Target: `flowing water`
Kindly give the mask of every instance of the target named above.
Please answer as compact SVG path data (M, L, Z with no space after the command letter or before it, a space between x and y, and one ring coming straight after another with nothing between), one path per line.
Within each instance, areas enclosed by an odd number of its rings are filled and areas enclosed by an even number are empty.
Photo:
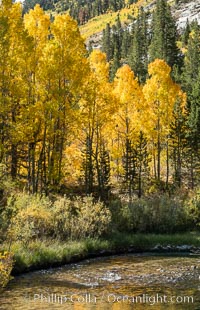
M72 264L58 268L47 270L43 270L22 275L14 278L0 296L0 310L16 310L20 309L29 310L58 309L67 309L88 310L99 309L112 310L151 309L161 310L165 309L196 310L200 310L200 256L172 256L149 254L137 255L129 254L131 255L116 256L86 260L80 263Z

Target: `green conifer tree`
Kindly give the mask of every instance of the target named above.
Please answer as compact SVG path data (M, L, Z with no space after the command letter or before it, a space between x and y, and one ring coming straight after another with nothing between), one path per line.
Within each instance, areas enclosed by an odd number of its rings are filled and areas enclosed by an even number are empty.
M104 200L108 199L109 192L110 188L110 158L109 153L106 149L105 144L104 142L101 147L100 154L100 176L99 181L100 179L99 189L101 198Z
M120 57L121 59L119 49L117 46L118 45L115 45L114 50L114 55L113 60L111 64L110 78L112 82L113 78L114 79L115 74L120 66Z
M136 187L139 199L142 195L144 190L145 181L147 184L147 182L149 178L149 166L150 158L148 150L148 145L147 140L142 131L140 131L139 136L136 141L135 150L136 162L137 182Z
M190 184L193 189L200 179L200 70L199 73L198 77L196 81L192 86L192 90L191 91L188 95L189 104L189 108L188 127L189 129L187 137L188 147L188 157L190 165L190 177L191 181Z
M102 45L102 49L105 54L106 52L107 60L108 61L110 61L113 57L113 43L111 37L112 39L111 32L111 28L109 23L107 23L106 27L103 31Z
M121 54L123 61L123 62L127 62L127 59L131 43L131 38L130 33L126 28L123 33L122 42L121 50Z
M187 46L189 38L189 35L191 31L191 29L188 19L187 20L186 26L185 28L182 35L182 41L184 46Z
M167 0L157 0L156 8L154 14L153 12L153 17L151 27L151 37L152 35L151 43L149 49L150 62L154 61L157 58L165 60L172 68L176 64L178 64L178 57L179 51L176 44L177 38L177 30L175 22L172 16L170 8L166 1Z
M137 160L134 147L133 146L132 141L128 138L126 138L124 154L123 155L122 162L124 170L123 181L125 188L126 191L129 197L129 202L133 201L132 200L133 191L135 188L136 181L137 177L137 171L136 166Z
M192 30L188 40L188 43L187 52L185 56L184 63L183 74L182 78L183 80L183 84L187 92L192 92L192 87L196 81L198 77L200 66L200 28L197 22L197 20L192 26Z
M187 163L187 168L190 173L189 173L188 177L190 181L190 185L193 189L199 177L200 165L199 166L200 155L200 89L200 28L198 25L197 21L192 24L192 30L189 36L187 52L185 56L183 72L182 78L182 82L184 89L187 93L187 99L188 119L187 124L188 128L187 137L187 157L186 155Z
M148 43L147 26L147 22L146 15L143 9L141 9L132 32L132 43L129 52L128 62L131 68L134 72L141 82L144 82L146 78L147 73L148 57Z
M186 120L186 115L184 115L183 110L179 101L178 100L175 104L174 109L173 116L174 114L173 121L171 124L171 130L169 138L170 157L174 173L173 174L174 183L180 188L183 182L183 171L185 155L186 147L186 135L187 131Z

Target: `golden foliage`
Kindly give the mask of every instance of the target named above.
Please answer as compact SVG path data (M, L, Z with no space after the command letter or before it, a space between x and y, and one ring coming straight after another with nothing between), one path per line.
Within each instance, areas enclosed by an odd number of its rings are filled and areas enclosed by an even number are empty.
M11 276L10 276L13 266L14 263L13 254L9 252L5 251L2 253L0 253L0 287L5 287L11 278Z

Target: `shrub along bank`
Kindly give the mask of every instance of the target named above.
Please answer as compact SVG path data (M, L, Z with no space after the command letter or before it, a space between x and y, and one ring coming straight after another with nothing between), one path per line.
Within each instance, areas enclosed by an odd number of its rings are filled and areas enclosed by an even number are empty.
M76 262L88 258L118 254L123 254L129 252L135 253L153 251L156 246L161 245L164 247L171 246L171 252L185 252L189 250L184 248L181 249L176 246L185 245L191 245L193 249L198 248L200 249L200 233L190 233L169 235L151 234L132 234L119 233L110 236L108 239L87 239L79 241L72 241L62 242L58 240L39 240L31 241L27 247L22 242L14 242L9 250L16 255L14 257L15 261L12 273L17 274L33 270L38 270L38 269L55 267L64 264ZM8 245L4 244L4 249ZM161 247L160 251L163 251Z
M50 200L47 196L31 195L21 192L9 195L0 213L1 245L0 243L1 254L4 250L14 254L14 262L9 258L0 259L2 266L1 270L7 270L8 277L12 268L6 269L6 262L10 266L14 265L13 273L19 273L35 269L46 268L80 260L88 257L119 253L148 251L159 244L163 246L170 245L174 246L186 244L200 247L200 233L189 233L194 229L198 231L200 222L200 199L199 190L188 194L170 196L166 194L160 195L154 195L140 199L135 198L131 202L124 199L113 199L106 204L91 197L75 197L71 199L64 197L55 197Z

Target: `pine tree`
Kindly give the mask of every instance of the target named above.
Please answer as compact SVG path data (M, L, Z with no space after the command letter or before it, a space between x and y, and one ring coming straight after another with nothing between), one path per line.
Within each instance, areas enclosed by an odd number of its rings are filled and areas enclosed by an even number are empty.
M188 120L188 132L187 136L188 148L188 157L190 164L190 178L191 182L190 183L192 188L195 188L194 187L200 179L200 124L200 70L199 73L198 77L196 81L192 86L192 89L188 96L188 98L190 106L189 111L190 109Z
M120 54L119 49L116 44L114 48L114 53L113 60L111 66L110 77L111 81L113 80L115 75L117 71L120 67Z
M124 183L128 191L129 201L131 201L134 190L136 192L139 198L142 196L144 188L145 181L147 182L149 175L149 165L150 159L148 150L147 145L147 140L144 136L143 132L140 130L138 137L137 135L133 141L127 138L125 145L125 151L122 159L124 170Z
M104 200L108 199L109 192L110 188L110 158L108 150L106 150L105 143L103 143L101 144L100 157L100 167L99 172L100 170L100 176L99 180L100 180L99 186L99 190L101 198Z
M109 8L109 0L103 0L103 13L107 13L106 12Z
M87 51L88 49L88 54L90 54L93 50L92 42L90 41L89 40Z
M93 144L92 137L88 136L86 138L85 149L83 149L83 156L82 167L84 175L84 182L85 190L86 194L90 194L93 192L94 174L94 169L93 148Z
M183 75L182 80L183 78L183 84L187 92L191 92L192 88L192 86L195 82L198 77L200 65L200 28L197 22L198 21L194 22L192 26L192 30L189 36L187 50L184 61Z
M42 0L24 0L23 3L23 12L26 13L29 11L29 10L34 8L36 4L38 4L45 10L54 10L55 7L54 6L57 1L58 3L58 0L50 0L46 1ZM68 1L66 8L66 11L69 7L69 3Z
M165 60L169 66L173 67L176 64L178 64L178 54L179 52L176 44L177 38L177 32L176 25L169 6L165 0L157 0L155 12L153 13L153 17L151 27L151 37L152 35L151 43L149 49L149 54L151 62L157 58Z
M129 30L125 29L123 33L122 41L121 52L122 61L125 63L127 62L127 58L128 56L131 43L131 36Z
M185 47L186 46L187 46L189 38L189 37L191 30L191 29L188 19L187 20L186 26L182 35L182 41Z
M96 15L98 16L102 14L103 10L102 9L102 5L101 0L96 0L94 4L94 8L95 14Z
M113 52L113 56L111 64L110 75L110 80L112 81L114 77L116 72L120 66L121 56L121 52L123 35L123 31L121 23L119 14L118 13L115 25L112 26L112 40Z
M146 184L149 178L149 163L151 159L150 158L148 148L148 143L147 139L142 131L140 131L139 135L135 142L135 149L136 161L137 181L137 185L136 187L138 194L139 199L142 196L143 192L143 188L145 184L146 181Z
M148 57L148 43L147 26L147 22L146 15L143 9L141 9L136 21L136 23L134 27L132 42L129 52L129 55L128 62L131 68L134 72L141 82L144 82L146 78L147 73Z
M169 144L170 150L170 157L172 161L172 164L174 172L173 174L175 186L176 185L180 188L183 182L183 171L185 155L186 145L187 140L186 139L187 128L186 123L186 117L187 117L186 113L181 105L180 99L176 101L178 102L175 102L173 114L173 119L171 123L170 140Z
M120 49L122 44L123 31L121 22L120 17L120 15L118 14L116 19L115 28L115 34L117 35L118 45Z
M126 138L125 145L125 150L123 155L122 160L124 171L124 176L123 176L125 187L127 190L127 191L129 198L129 202L131 202L132 198L133 192L136 186L138 174L137 173L137 162L136 153L132 143L130 139L128 138Z
M184 61L183 76L182 75L183 86L187 93L187 101L188 119L187 126L188 124L187 141L188 148L187 155L187 163L189 164L188 169L190 172L189 180L190 178L190 187L194 188L198 173L199 167L199 158L200 144L199 140L200 132L200 117L199 106L200 94L199 90L200 84L200 28L198 25L197 21L195 21L192 26L188 41L187 53L186 53Z
M106 52L107 60L108 61L110 61L113 57L113 49L111 37L111 30L110 25L111 24L107 23L106 27L103 31L102 46L102 50L105 54Z

